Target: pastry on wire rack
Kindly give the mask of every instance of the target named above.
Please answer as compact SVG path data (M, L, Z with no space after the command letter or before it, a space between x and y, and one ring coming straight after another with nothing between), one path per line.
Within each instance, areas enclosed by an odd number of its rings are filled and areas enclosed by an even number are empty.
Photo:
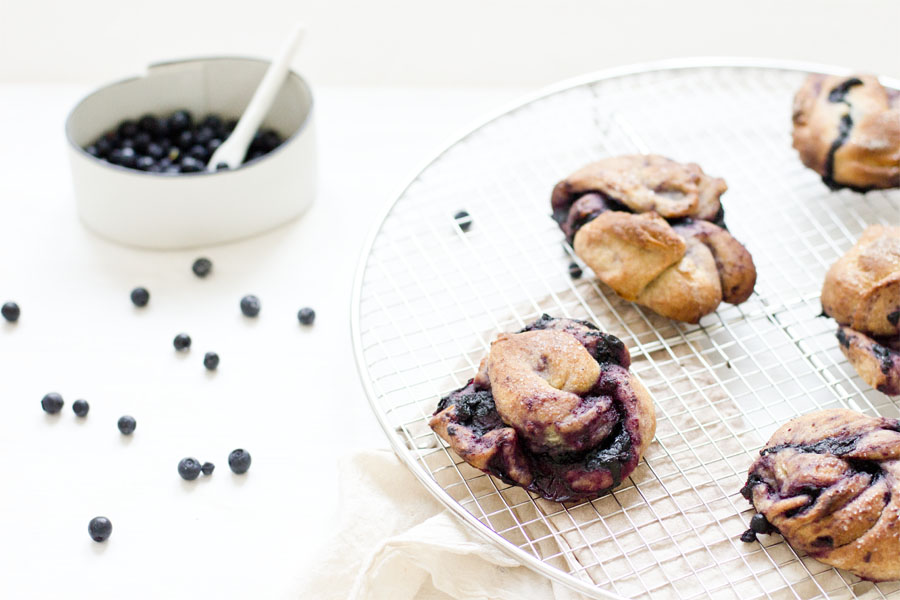
M840 324L837 335L841 350L865 382L887 395L900 395L900 226L893 227L874 225L866 229L856 244L829 269L822 290L821 298L824 314L833 318Z
M724 213L719 197L728 189L723 179L707 176L696 163L681 164L659 155L629 155L603 159L581 168L555 186L551 201L553 216L580 258L593 270L597 277L625 299L645 306L661 315L693 324L715 310L722 301L737 305L748 299L755 285L756 271L750 252L724 228Z
M597 497L613 489L632 473L655 434L656 421L652 398L640 382L629 372L630 354L617 337L602 332L589 322L543 316L517 333L502 333L494 340L475 377L464 386L441 399L429 425L465 462L508 483L518 485L549 500L566 501Z
M900 187L900 92L883 87L873 75L842 76L810 74L795 96L793 106L793 147L798 150L803 164L820 174L824 183L833 189L846 187L862 191L871 189Z
M751 528L741 537L745 542L754 540L756 534L779 532L795 549L804 551L821 562L850 571L863 578L874 581L900 579L900 430L900 423L897 419L875 418L845 409L832 409L811 413L792 420L776 431L749 470L748 480L741 492L759 512L750 521Z

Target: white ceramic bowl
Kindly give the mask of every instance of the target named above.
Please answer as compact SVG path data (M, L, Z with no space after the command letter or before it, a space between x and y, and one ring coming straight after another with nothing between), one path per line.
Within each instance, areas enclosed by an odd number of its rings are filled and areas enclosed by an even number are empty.
M169 62L151 66L145 75L106 86L84 98L71 112L66 123L72 176L79 215L86 226L103 237L128 245L158 249L182 248L220 243L263 232L298 216L313 202L316 189L316 159L311 90L301 76L290 72L262 126L276 130L286 140L273 151L234 170L210 173L162 174L127 169L95 158L82 149L126 119L136 119L145 114L165 115L184 107L198 117L214 112L226 118L239 118L270 63L248 58L214 58Z

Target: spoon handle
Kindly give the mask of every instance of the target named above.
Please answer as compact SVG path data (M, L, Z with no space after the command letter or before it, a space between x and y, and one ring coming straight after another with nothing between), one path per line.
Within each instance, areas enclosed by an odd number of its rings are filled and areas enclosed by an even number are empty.
M280 51L270 65L234 130L224 143L214 153L208 164L208 170L215 171L218 164L225 163L230 169L240 165L255 134L270 108L280 88L289 69L290 63L305 35L307 29L302 25L297 25L285 42Z

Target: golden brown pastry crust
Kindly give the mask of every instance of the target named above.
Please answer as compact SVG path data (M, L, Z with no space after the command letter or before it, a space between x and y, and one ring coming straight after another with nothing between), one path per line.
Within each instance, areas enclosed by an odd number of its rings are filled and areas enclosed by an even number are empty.
M804 551L824 563L848 570L863 578L875 581L900 579L900 424L896 419L874 418L846 409L831 409L804 415L785 424L773 435L750 469L747 482L741 492L766 519L755 517L750 526L759 533L765 533L768 525L778 530L793 547Z
M551 318L546 315L518 333L498 335L474 379L441 400L428 425L470 465L553 500L563 501L594 497L610 491L632 472L655 434L655 413L649 393L629 372L630 356L621 341L586 322Z
M826 276L821 295L824 314L833 318L840 324L838 338L842 351L860 375L868 384L889 395L900 395L900 354L896 351L900 342L900 228L874 225L867 228L855 245L830 268Z
M833 188L849 187L863 191L875 188L900 187L900 95L883 87L874 76L862 75L849 77L817 74L811 74L795 95L793 106L793 145L805 165L820 174L826 184Z
M749 298L755 284L756 271L750 254L729 232L709 220L721 221L723 213L719 197L727 188L723 180L707 176L696 164L681 164L657 155L635 155L609 158L587 165L556 185L551 201L555 218L572 242L575 251L602 281L627 300L637 302L668 318L694 323L715 310L722 301L738 304Z

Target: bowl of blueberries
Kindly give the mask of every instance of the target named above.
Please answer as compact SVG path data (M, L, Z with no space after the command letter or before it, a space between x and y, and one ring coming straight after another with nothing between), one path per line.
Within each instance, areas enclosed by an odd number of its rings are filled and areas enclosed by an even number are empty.
M164 249L211 245L246 237L274 228L300 215L314 200L316 189L316 160L312 92L304 79L290 71L239 168L208 164L214 151L228 138L269 65L268 61L244 58L210 58L161 63L151 66L145 75L108 85L88 95L75 106L66 122L72 178L79 216L88 228L106 239L137 247Z

